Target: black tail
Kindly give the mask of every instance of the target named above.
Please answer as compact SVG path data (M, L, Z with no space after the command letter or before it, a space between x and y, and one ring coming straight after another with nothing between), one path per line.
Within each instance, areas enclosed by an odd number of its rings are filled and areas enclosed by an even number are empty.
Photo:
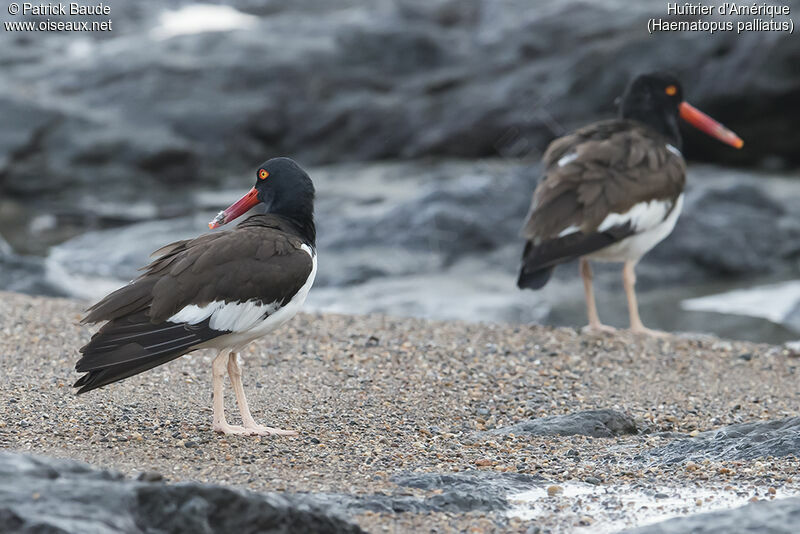
M538 290L545 286L549 280L553 272L555 267L550 267L530 272L526 270L524 264L520 271L517 282L517 286L521 289L529 289Z
M525 246L522 258L522 264L517 282L517 286L521 289L529 289L538 290L545 286L549 280L556 265L541 265L536 260L536 249L531 241L527 241Z
M76 393L81 394L134 375L171 361L185 354L201 343L225 333L210 329L207 320L197 325L167 322L156 324L150 322L145 312L138 313L110 321L104 325L80 351L83 355L76 365L76 371L87 373L76 381L73 387L82 388Z
M632 235L633 231L629 223L622 226L612 228L607 231L589 234L577 232L542 242L536 245L531 241L527 241L523 252L521 269L517 284L519 288L541 289L548 282L554 269L557 265L591 253L613 244Z

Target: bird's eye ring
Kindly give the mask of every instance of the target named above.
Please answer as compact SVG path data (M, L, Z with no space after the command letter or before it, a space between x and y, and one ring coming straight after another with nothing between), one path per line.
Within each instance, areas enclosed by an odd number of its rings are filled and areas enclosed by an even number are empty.
M263 169L260 169L258 175L261 180L262 180L266 179L269 175L269 172Z
M677 91L677 87L674 85L670 85L666 87L665 92L667 95L672 96L676 95Z

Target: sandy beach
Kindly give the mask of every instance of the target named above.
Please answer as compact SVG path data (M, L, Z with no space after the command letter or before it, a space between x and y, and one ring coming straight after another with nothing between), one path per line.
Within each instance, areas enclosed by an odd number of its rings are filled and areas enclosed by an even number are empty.
M79 398L70 387L78 348L89 338L92 328L78 325L84 303L3 293L0 297L0 364L4 379L0 385L0 444L2 448L85 461L135 477L144 472L158 472L168 481L194 481L231 485L256 491L425 497L438 491L398 486L392 479L414 473L520 473L540 477L549 484L589 483L610 489L632 484L724 488L756 497L800 492L796 457L751 460L664 463L635 457L684 436L733 424L781 419L798 415L797 360L777 347L684 335L659 340L632 337L626 333L591 337L570 329L397 319L377 316L301 315L273 336L253 344L244 356L244 381L257 421L300 431L298 438L258 438L215 435L211 430L210 353L201 352ZM529 530L529 521L493 511L358 514L353 519L367 531ZM605 439L582 436L539 436L486 433L532 419L599 409L614 409L633 418L638 433ZM553 532L591 524L595 519L572 508L539 513L534 523ZM227 408L236 414L231 397Z

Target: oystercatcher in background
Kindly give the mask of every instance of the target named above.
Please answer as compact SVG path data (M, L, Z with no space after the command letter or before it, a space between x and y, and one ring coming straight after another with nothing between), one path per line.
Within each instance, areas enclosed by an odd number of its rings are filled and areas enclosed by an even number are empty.
M681 210L685 180L685 162L681 152L682 144L678 126L679 116L700 130L736 148L743 147L743 141L731 131L682 100L682 86L674 76L664 73L640 75L630 83L621 101L620 118L594 123L552 142L543 156L545 175L535 190L531 207L521 233L526 240L518 282L520 288L539 289L547 283L556 265L580 257L580 271L583 278L590 331L609 331L614 329L600 323L595 304L589 260L624 262L623 280L628 302L631 331L651 334L661 334L645 327L640 319L635 291L635 266L641 257L672 232Z
M107 296L88 310L84 323L106 322L83 349L75 370L87 373L74 384L80 394L143 372L198 349L211 348L219 350L212 366L213 400L213 430L224 433L260 435L273 434L292 435L296 433L257 425L250 412L242 384L238 353L250 342L271 332L293 317L303 304L315 277L317 266L313 210L315 189L309 176L290 158L275 158L264 163L257 169L255 186L239 200L218 215L208 226L212 229L232 221L258 204L266 205L266 214L251 215L233 230L209 234L167 245L153 254L156 258L139 278ZM224 415L223 380L227 368L244 426L229 426Z

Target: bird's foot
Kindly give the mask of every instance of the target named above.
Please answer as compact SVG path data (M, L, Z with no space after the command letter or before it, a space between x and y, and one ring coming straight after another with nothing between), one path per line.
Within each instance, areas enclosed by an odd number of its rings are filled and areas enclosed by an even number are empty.
M644 335L657 338L664 338L669 336L668 332L650 329L642 325L632 326L629 331L634 334Z
M271 435L294 436L299 434L295 431L278 429L255 424L246 426L232 425L225 423L214 423L213 428L214 432L230 435Z
M291 430L286 430L275 428L267 427L262 425L254 424L243 427L252 435L269 435L292 436L297 436L299 432Z
M616 332L616 328L597 322L599 323L590 324L583 327L582 332L586 334L607 334Z
M247 434L247 430L242 426L234 425L230 425L226 423L219 423L215 422L212 427L213 431L219 433L229 435L242 435Z

